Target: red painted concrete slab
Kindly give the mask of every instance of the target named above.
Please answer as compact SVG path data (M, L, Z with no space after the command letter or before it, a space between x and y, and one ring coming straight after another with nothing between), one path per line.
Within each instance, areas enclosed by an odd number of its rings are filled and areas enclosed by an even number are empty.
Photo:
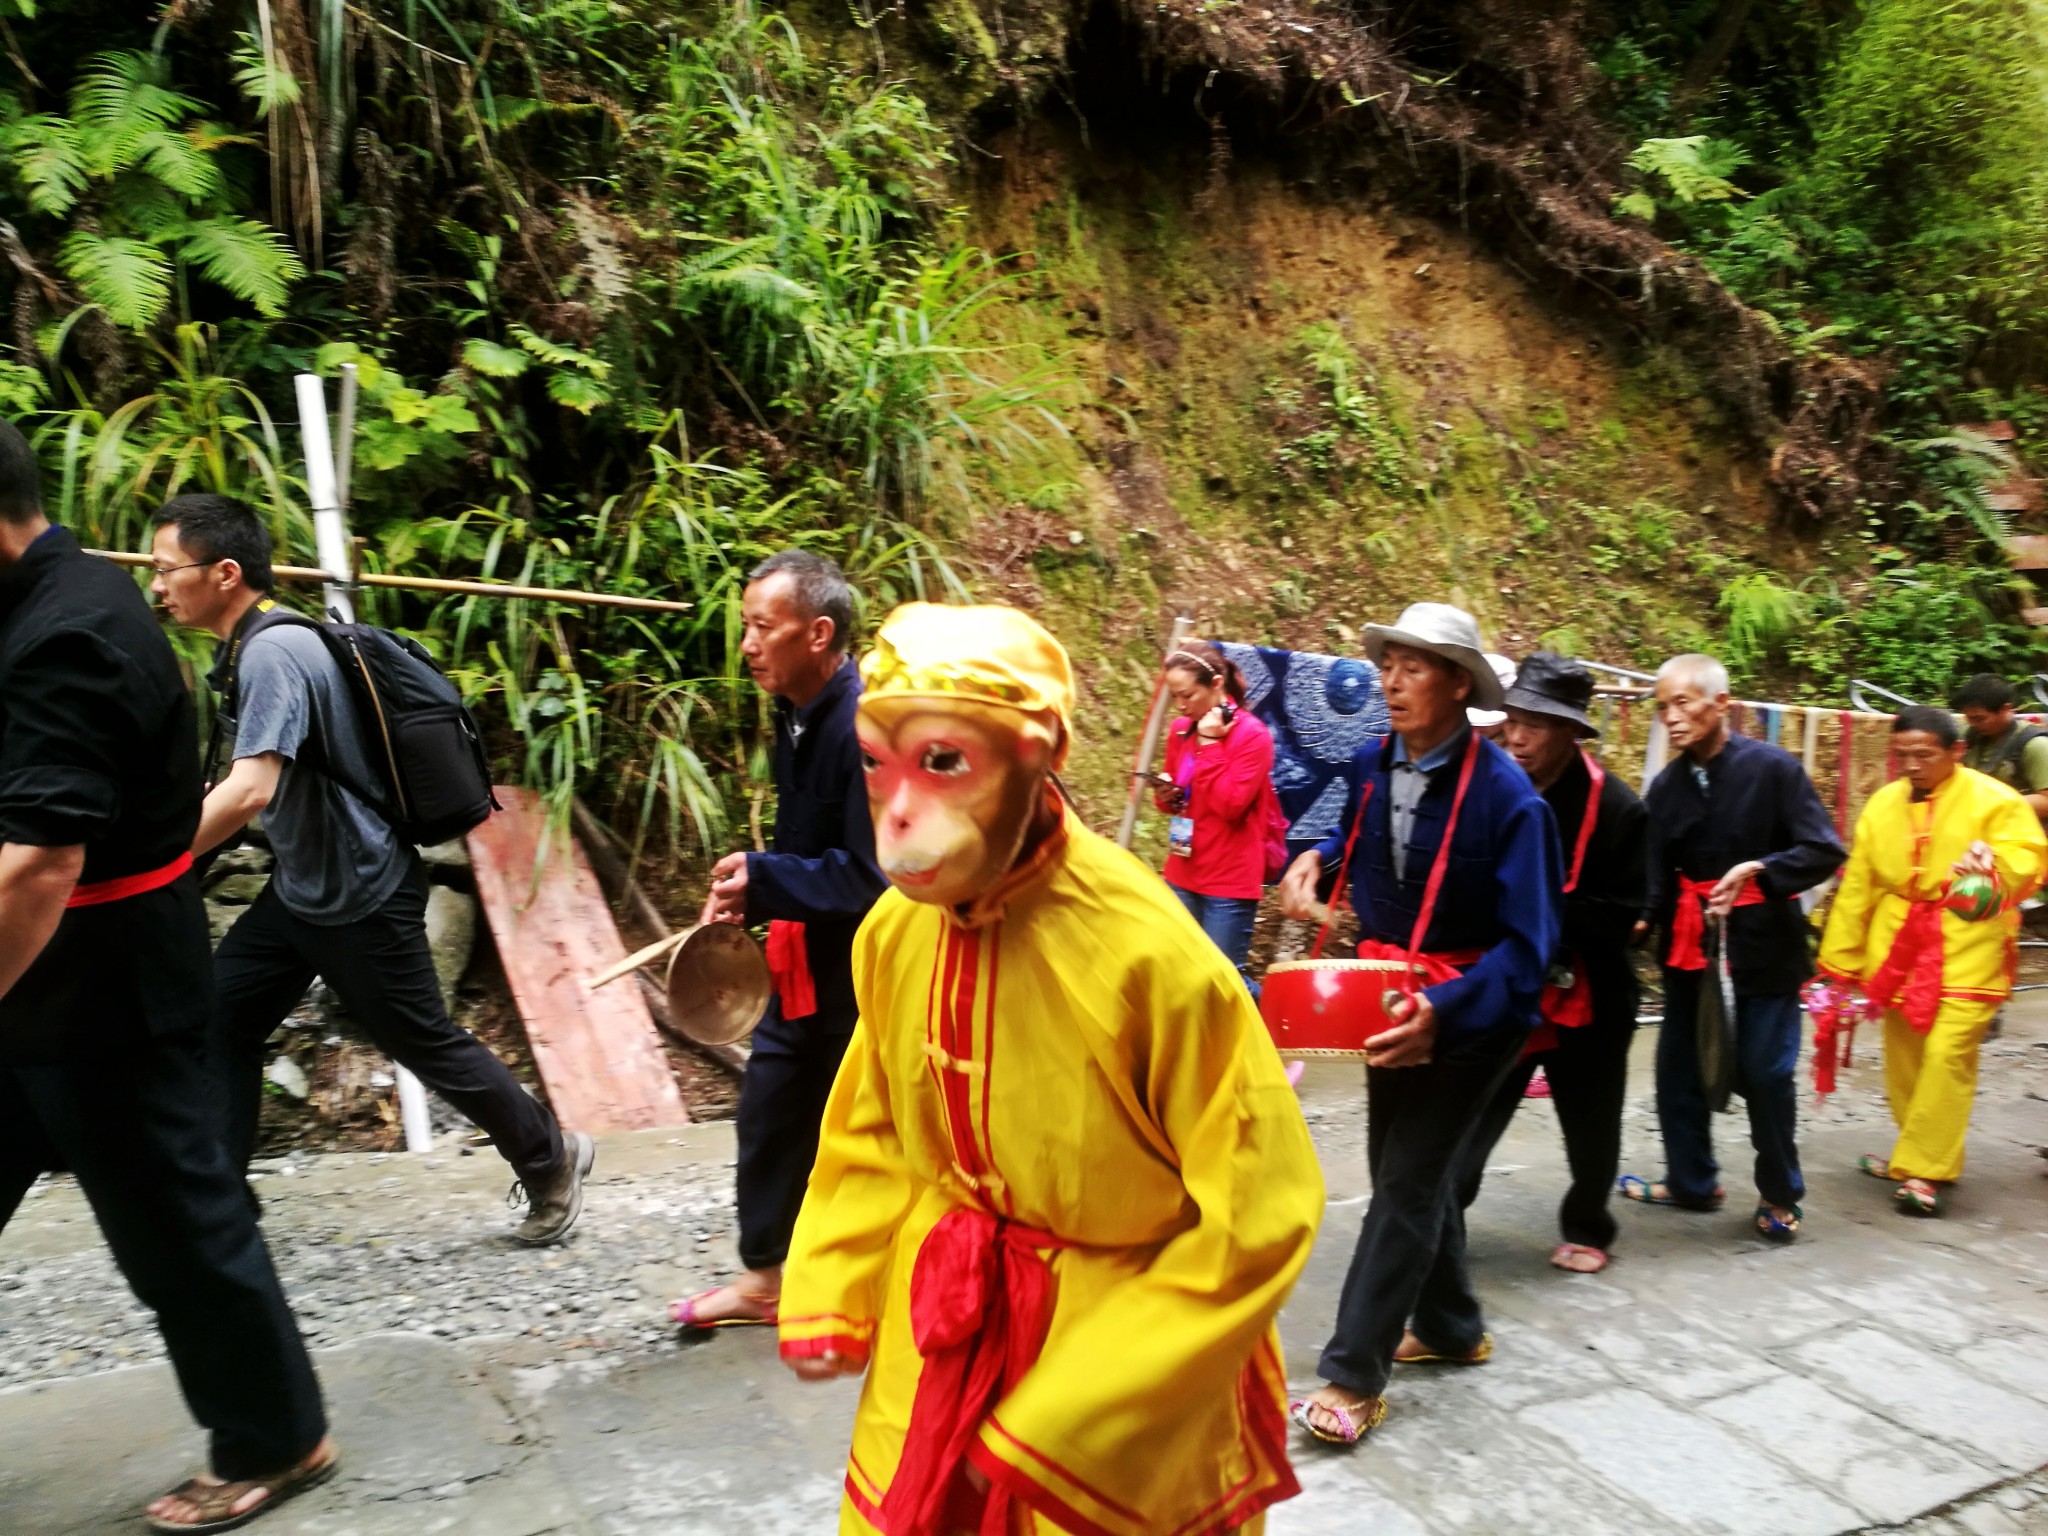
M545 826L545 810L537 794L500 785L496 792L503 807L467 838L480 898L550 1101L564 1127L594 1133L682 1125L689 1120L655 1028L637 987L626 979L593 991L583 983L627 954L583 850L566 831L553 840L536 882L535 857Z

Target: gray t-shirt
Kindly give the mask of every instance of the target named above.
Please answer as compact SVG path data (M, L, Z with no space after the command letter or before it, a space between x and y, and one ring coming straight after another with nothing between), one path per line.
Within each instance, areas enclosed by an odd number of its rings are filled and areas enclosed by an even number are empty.
M381 815L335 779L373 787L380 782L365 753L354 705L338 666L319 636L303 625L277 625L248 640L238 662L235 759L275 752L287 760L262 820L275 854L274 886L285 907L311 924L334 925L357 921L379 908L403 880L414 856ZM332 763L332 775L298 761L310 737L315 746L313 761Z

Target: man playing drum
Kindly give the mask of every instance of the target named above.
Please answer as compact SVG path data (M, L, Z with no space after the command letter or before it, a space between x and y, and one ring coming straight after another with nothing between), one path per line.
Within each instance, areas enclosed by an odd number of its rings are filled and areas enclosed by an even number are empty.
M1367 1053L1368 1156L1373 1192L1319 1372L1329 1383L1292 1408L1295 1421L1321 1440L1352 1445L1386 1416L1385 1389L1395 1360L1478 1363L1492 1350L1466 1272L1457 1176L1462 1152L1538 1021L1538 999L1559 932L1560 857L1553 815L1520 767L1467 723L1466 706L1499 710L1503 693L1471 616L1446 604L1412 604L1394 626L1368 626L1366 648L1380 675L1395 735L1365 747L1353 765L1354 795L1336 834L1295 861L1282 885L1282 908L1293 918L1312 916L1325 878L1344 883L1360 918L1360 958L1416 959L1421 975L1395 1009L1396 1024L1371 1040Z

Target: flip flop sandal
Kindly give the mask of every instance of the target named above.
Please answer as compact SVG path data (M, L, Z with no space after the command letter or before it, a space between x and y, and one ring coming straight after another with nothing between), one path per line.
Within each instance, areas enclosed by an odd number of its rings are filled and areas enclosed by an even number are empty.
M216 1483L196 1478L188 1480L165 1495L185 1500L200 1513L197 1521L179 1522L152 1515L144 1516L153 1531L181 1536L201 1536L238 1529L268 1513L278 1505L327 1481L339 1470L340 1454L330 1448L324 1461L314 1464L310 1458L276 1475ZM240 1514L232 1513L235 1504L255 1488L268 1490L268 1496Z
M1363 1415L1365 1422L1358 1423L1349 1410L1320 1404L1313 1405L1306 1399L1297 1400L1289 1404L1289 1417L1314 1438L1327 1444L1352 1446L1386 1421L1388 1410L1384 1396L1373 1399ZM1311 1406L1318 1406L1335 1418L1340 1428L1338 1433L1332 1433L1312 1423L1309 1413Z
M1892 1178L1889 1158L1870 1154L1865 1154L1859 1158L1857 1166L1860 1172L1872 1177L1889 1182Z
M1717 1186L1706 1203L1681 1200L1670 1194L1668 1187L1662 1195L1655 1193L1659 1185L1632 1174L1622 1174L1617 1180L1617 1189L1627 1200L1653 1206L1670 1207L1697 1212L1719 1211L1725 1201L1725 1189Z
M764 1326L772 1327L778 1324L777 1309L772 1308L765 1317L731 1317L703 1320L696 1317L696 1307L725 1287L715 1287L690 1297L671 1302L668 1311L671 1321L684 1329L698 1331L735 1327Z
M1893 1194L1898 1209L1905 1214L1926 1217L1937 1216L1940 1210L1940 1194L1933 1184L1925 1180L1913 1179L1900 1184Z
M1593 1274L1605 1270L1611 1258L1606 1251L1597 1247L1572 1243L1561 1243L1552 1252L1549 1261L1552 1266L1568 1273ZM1567 1258L1590 1254L1599 1261L1592 1268L1581 1268L1563 1261Z
M1398 1349L1393 1360L1398 1364L1440 1364L1460 1366L1473 1366L1481 1364L1490 1358L1494 1351L1494 1342L1490 1334L1484 1334L1480 1343L1474 1350L1463 1354L1450 1354L1431 1351L1426 1345L1421 1353L1402 1355Z
M1792 1218L1789 1222L1779 1218L1768 1204L1758 1204L1754 1219L1757 1232L1767 1240L1778 1243L1790 1243L1798 1234L1803 1217L1803 1210L1796 1204L1791 1206Z

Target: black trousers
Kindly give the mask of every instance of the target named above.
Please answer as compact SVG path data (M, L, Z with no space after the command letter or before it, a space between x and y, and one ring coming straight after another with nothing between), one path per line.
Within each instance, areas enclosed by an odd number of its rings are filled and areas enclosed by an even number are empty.
M737 1149L736 1187L740 1258L748 1269L768 1270L784 1263L817 1151L823 1110L851 1034L846 1022L816 1014L795 1022L782 1017L778 998L753 1034L736 1113Z
M550 1110L523 1090L511 1073L484 1045L452 1022L444 1005L425 933L427 883L423 869L416 867L380 910L357 922L331 926L311 924L291 913L269 884L225 936L215 954L219 1041L225 1082L227 1145L237 1167L245 1168L254 1150L267 1043L317 975L326 981L372 1041L485 1132L522 1179L553 1171L564 1151L560 1130Z
M1372 1191L1358 1243L1341 1293L1336 1325L1318 1365L1324 1379L1363 1396L1383 1393L1405 1327L1443 1352L1466 1352L1479 1345L1484 1331L1482 1313L1466 1272L1464 1210L1459 1197L1466 1150L1528 1037L1522 1029L1495 1030L1461 1046L1455 1055L1416 1068L1367 1068L1368 1160Z
M155 1035L133 1018L101 1015L89 1050L73 1051L51 1064L0 1066L0 1229L40 1171L62 1168L75 1174L125 1279L141 1302L154 1311L180 1388L193 1417L211 1434L211 1470L230 1481L275 1472L307 1456L327 1430L314 1370L261 1237L238 1166L231 1164L220 1139L204 1027ZM204 924L195 936L195 963L204 963Z
M1545 1071L1566 1151L1571 1180L1558 1212L1563 1241L1607 1250L1619 1232L1609 1204L1618 1173L1629 1051L1635 1028L1632 1015L1620 1023L1597 1019L1577 1028L1561 1030L1555 1048L1517 1059L1497 1090L1467 1148L1459 1183L1460 1210L1468 1209L1481 1188L1485 1165L1523 1101L1524 1092L1539 1065Z

